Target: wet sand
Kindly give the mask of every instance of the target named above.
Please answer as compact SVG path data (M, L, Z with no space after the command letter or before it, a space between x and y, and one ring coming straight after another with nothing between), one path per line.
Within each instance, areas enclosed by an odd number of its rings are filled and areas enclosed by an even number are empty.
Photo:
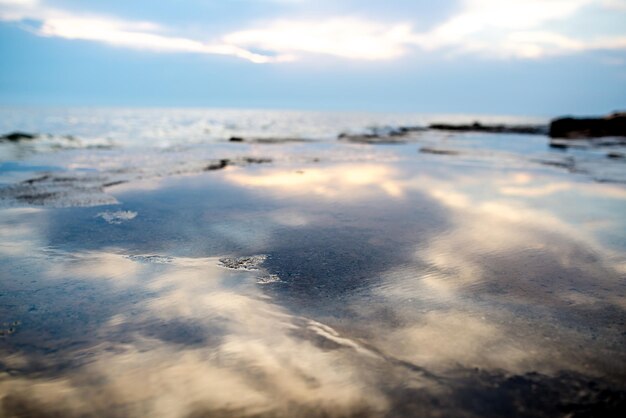
M195 417L441 417L543 417L622 416L626 410L626 204L626 162L604 157L613 148L550 149L548 139L540 135L415 131L395 143L355 143L333 139L302 141L221 141L162 149L65 149L51 153L5 151L0 185L0 411L2 416Z

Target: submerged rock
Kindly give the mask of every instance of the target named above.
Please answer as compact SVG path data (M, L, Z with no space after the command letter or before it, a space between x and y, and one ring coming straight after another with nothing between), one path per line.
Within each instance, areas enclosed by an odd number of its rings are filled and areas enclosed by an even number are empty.
M137 212L129 211L107 211L96 214L98 215L95 216L104 219L107 223L112 224L119 224L133 219L137 216Z
M229 166L241 166L253 164L257 164L270 163L273 161L271 158L261 157L241 157L243 158L231 159L221 159L211 163L204 167L204 171L210 171L223 169Z
M576 148L581 149L585 149L603 147L626 146L626 137L600 137L598 138L551 138L549 145L551 148L564 149Z
M211 163L205 167L205 171L219 170L224 168L228 166L231 162L229 159L222 159L218 161Z
M617 136L626 137L626 113L616 113L600 118L582 118L566 117L553 120L550 125L549 135L554 138L565 138L569 139L590 138L595 138L609 136Z
M280 283L281 281L280 277L278 275L272 274L266 274L268 275L261 276L256 279L256 283L262 285L264 285L276 283Z
M534 161L538 163L547 166L565 169L571 172L579 172L582 170L578 170L576 166L576 160L570 156L570 157L555 159L538 159Z
M549 145L551 148L560 149L566 149L570 147L571 146L567 143L566 142L557 140L558 141L550 141Z
M500 133L523 134L529 134L542 135L546 134L546 127L541 125L506 125L502 124L492 125L484 125L479 122L475 122L472 124L451 124L441 123L429 125L429 129L436 130L444 130L462 132L477 132Z
M262 265L268 257L265 255L257 255L253 256L233 257L226 257L219 259L219 266L229 269L236 270L244 270L248 271L259 270L261 265Z
M10 204L59 207L80 206L96 206L119 203L115 198L104 191L103 183L106 178L97 173L66 173L62 175L49 173L6 186L0 186L0 204Z
M453 150L438 149L426 147L422 147L419 151L421 153L433 154L438 155L458 155L461 153L460 152Z
M37 136L36 134L32 134L23 132L16 131L11 133L0 136L0 141L17 142L25 140L32 140L36 138Z
M338 134L338 139L347 142L369 144L402 144L406 142L403 138L413 133L427 130L424 127L411 126L407 127L384 127L372 128L370 133L355 134L345 133Z
M422 132L427 130L427 128L426 127L418 126L402 126L390 132L390 135L394 136L400 135L404 135L416 132Z
M247 138L234 136L229 138L229 142L236 142L241 143L246 142L246 143L269 144L281 144L291 142L305 142L310 140L294 137L273 137L263 138L265 137L257 138Z
M243 162L247 164L256 164L271 163L273 160L271 158L257 157L243 157Z
M157 264L171 264L174 260L173 258L168 256L152 255L128 255L124 257L126 258L140 263Z
M115 169L108 171L104 170L99 172L72 171L60 173L37 173L35 177L11 184L5 185L0 185L0 207L4 204L13 205L28 205L58 207L110 205L119 203L115 197L107 193L108 188L133 181L184 174L192 174L223 169L229 166L245 167L254 164L272 163L272 158L248 156L244 157L216 159L206 162L194 163L182 162L178 164L140 168L132 167L122 170Z
M338 139L344 141L353 143L370 144L402 144L406 142L403 139L399 138L399 135L389 135L367 134L354 134L356 135L342 133L338 137Z

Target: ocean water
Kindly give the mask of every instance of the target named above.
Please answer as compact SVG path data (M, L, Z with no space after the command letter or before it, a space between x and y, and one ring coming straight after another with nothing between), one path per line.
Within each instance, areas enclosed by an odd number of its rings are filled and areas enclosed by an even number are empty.
M626 407L626 165L619 140L573 141L570 148L551 148L547 136L418 130L397 137L384 135L401 127L422 127L432 122L548 123L543 119L466 115L363 114L204 109L7 109L0 109L0 133L19 131L39 133L35 140L0 145L0 416L248 417L561 416L622 416ZM338 138L341 133L382 135L354 141Z
M221 109L184 109L82 108L0 108L0 133L21 130L52 135L60 145L69 145L63 136L70 135L79 140L75 146L160 147L167 147L221 141L232 136L294 138L321 140L336 139L337 134L344 132L366 132L371 129L399 126L422 126L428 123L441 121L465 123L477 120L493 123L548 123L547 118L473 115L418 114L339 112Z

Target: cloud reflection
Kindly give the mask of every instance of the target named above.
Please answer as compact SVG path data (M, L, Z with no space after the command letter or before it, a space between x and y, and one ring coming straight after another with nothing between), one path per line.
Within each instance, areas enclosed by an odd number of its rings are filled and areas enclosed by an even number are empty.
M404 197L404 192L397 179L399 173L391 167L386 165L366 164L340 164L336 166L321 168L308 168L304 170L266 170L256 173L249 173L242 171L232 171L226 174L226 179L235 184L246 187L273 189L292 194L312 194L328 198L347 199L352 199L367 195L369 191L381 191L393 198L400 198Z
M166 417L221 413L242 416L269 414L273 416L292 416L320 411L329 416L349 416L357 413L383 411L386 406L386 399L370 381L371 373L360 364L362 353L368 353L359 344L316 322L291 315L261 293L255 283L254 272L229 271L218 266L217 258L173 258L170 263L157 264L130 259L116 252L67 253L56 252L52 258L44 258L38 263L39 273L50 281L74 281L88 283L97 280L124 287L130 292L141 292L142 297L134 303L131 311L120 311L109 319L98 331L65 355L90 359L84 365L71 368L49 378L18 373L0 378L0 392L5 413L11 415L21 411L36 415L48 411L68 416L145 416ZM170 323L192 325L205 336L202 344L192 345L161 337ZM32 361L28 352L4 350L4 367L24 368ZM35 343L19 340L21 334L16 334L17 343ZM333 347L320 345L326 339Z
M475 367L509 374L536 371L553 374L565 369L600 377L624 356L610 344L620 339L611 323L624 299L615 289L618 278L603 245L565 216L556 216L562 207L531 205L513 192L536 187L533 175L520 170L489 181L478 171L441 169L436 176L385 164L357 163L293 170L274 168L225 170L222 177L230 186L261 192L275 201L288 203L267 216L267 240L273 239L272 227L318 227L304 207L321 211L343 198L374 205L382 196L400 199L413 209L428 199L440 203L432 209L445 213L448 223L438 234L414 238L413 258L380 273L381 277L341 294L326 297L350 312L350 317L334 317L322 311L314 321L277 304L276 294L256 286L258 272L226 270L218 265L218 257L193 258L154 254L128 254L124 248L103 248L91 251L44 250L46 224L27 210L2 210L0 226L4 236L0 262L13 273L28 268L28 275L15 275L18 285L35 276L40 289L60 288L70 294L46 301L48 310L33 320L20 289L9 288L25 330L13 334L1 350L3 370L11 371L0 377L0 394L6 415L121 416L187 417L192 416L379 416L390 412L395 401L404 404L427 395L452 404L457 401L451 388L442 389L442 375ZM568 323L569 318L601 330L598 342ZM562 186L535 195L538 200L555 193L568 195ZM619 201L622 195L597 189L594 193ZM39 333L55 321L62 323L50 332ZM292 254L296 262L303 262L302 254ZM389 251L397 251L397 241L391 242ZM95 311L97 318L90 324L87 320Z

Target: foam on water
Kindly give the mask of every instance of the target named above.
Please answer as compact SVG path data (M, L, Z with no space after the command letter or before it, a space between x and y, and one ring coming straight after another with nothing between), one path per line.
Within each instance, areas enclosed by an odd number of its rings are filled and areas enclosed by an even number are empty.
M40 108L30 109L0 108L0 132L20 131L43 134L44 138L60 147L112 146L125 147L174 147L225 140L231 137L272 138L294 138L323 140L336 139L339 133L381 132L387 129L400 126L424 126L431 122L442 121L466 123L476 120L492 123L547 123L546 118L504 117L481 115L445 115L325 112L219 109L189 109L57 108Z

